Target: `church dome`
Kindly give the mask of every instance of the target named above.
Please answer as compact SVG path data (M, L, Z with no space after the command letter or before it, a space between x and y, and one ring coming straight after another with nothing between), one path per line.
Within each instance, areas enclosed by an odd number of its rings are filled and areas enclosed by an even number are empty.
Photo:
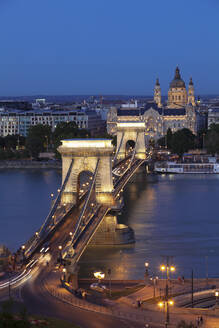
M179 69L180 68L176 67L175 74L174 78L170 84L170 88L185 88L185 82L182 80Z

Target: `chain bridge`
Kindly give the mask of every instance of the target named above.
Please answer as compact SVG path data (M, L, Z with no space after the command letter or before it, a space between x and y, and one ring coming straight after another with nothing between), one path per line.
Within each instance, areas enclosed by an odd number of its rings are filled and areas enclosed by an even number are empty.
M65 264L67 278L77 289L77 281L78 261L100 225L104 218L111 209L116 208L121 201L124 187L142 164L147 161L150 157L146 150L144 139L144 127L142 122L119 122L117 134L117 147L115 152L111 140L105 139L82 139L62 140L62 144L58 149L62 157L62 185L50 211L44 223L32 238L26 243L24 253L26 261L33 261L44 245L49 245L51 257L51 261L54 265L58 257L61 262ZM89 179L81 186L79 182L80 173L90 171ZM127 149L126 146L129 139L135 143L135 147Z

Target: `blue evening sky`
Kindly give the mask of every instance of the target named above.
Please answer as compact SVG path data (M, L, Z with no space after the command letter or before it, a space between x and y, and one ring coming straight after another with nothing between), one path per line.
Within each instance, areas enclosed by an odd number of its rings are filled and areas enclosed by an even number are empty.
M64 94L121 94L152 95L153 89L156 77L159 77L163 93L166 94L176 66L178 64L185 82L192 76L195 84L196 94L219 94L219 0L0 0L0 63L0 96L11 96L45 94L57 95Z

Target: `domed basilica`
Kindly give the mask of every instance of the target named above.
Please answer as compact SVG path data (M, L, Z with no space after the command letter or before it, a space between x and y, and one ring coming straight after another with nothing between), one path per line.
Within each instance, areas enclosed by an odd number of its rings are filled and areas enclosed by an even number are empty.
M192 77L190 80L187 91L185 83L181 77L179 68L176 66L174 78L171 82L168 93L168 99L166 103L162 103L160 82L157 78L154 89L154 101L149 101L145 104L141 106L129 107L128 106L117 108L114 107L109 110L107 120L107 129L109 134L114 135L116 132L117 126L117 122L124 121L144 121L146 126L145 131L146 142L153 139L155 141L166 134L169 127L174 132L183 128L188 128L195 134L197 131L197 106L195 101L194 88Z
M188 88L188 94L186 88L185 83L181 77L179 68L177 67L176 67L174 79L171 81L168 93L168 103L167 107L170 108L179 108L184 107L188 104L192 104L194 107L195 105L194 87L193 82L191 77L190 80ZM154 90L154 100L160 108L162 106L161 101L161 90L159 81L157 78Z

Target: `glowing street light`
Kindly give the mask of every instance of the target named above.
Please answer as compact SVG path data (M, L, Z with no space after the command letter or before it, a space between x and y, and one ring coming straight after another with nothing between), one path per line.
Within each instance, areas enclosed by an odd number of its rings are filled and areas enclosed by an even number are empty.
M164 300L159 302L158 305L161 309L164 308L165 310L165 328L167 328L170 322L170 319L169 306L173 306L174 304L173 300L171 299L166 299Z
M145 277L147 280L149 273L148 271L149 267L149 263L147 262L145 262Z
M169 272L175 272L176 268L173 266L166 265L162 265L161 264L160 269L162 272L166 271L167 277L168 280L169 278Z
M64 279L62 280L66 281L66 272L67 272L66 268L63 268L62 273L63 271L63 277Z
M100 271L96 271L95 273L94 271L94 276L97 280L98 278L98 283L100 283L102 278L103 280L105 277L105 273L104 273Z
M219 291L215 291L216 302L216 306L217 308L219 304L218 303Z

